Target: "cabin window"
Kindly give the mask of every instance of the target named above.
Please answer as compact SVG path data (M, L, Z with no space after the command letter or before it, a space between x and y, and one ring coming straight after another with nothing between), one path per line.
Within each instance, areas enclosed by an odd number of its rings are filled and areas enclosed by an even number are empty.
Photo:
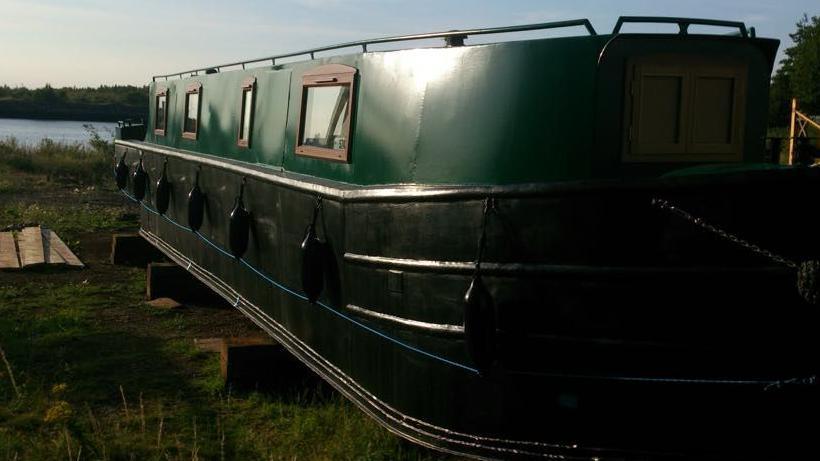
M240 119L237 145L244 147L249 147L253 119L255 84L256 80L254 76L245 80L242 85L241 92L241 98Z
M188 86L185 99L185 110L183 126L183 137L189 139L196 139L198 134L200 116L201 112L201 91L202 87L200 83L195 83Z
M745 107L745 66L728 62L709 62L677 56L647 58L631 65L632 74L628 84L627 97L629 104L626 112L627 124L625 159L629 161L732 161L741 159L743 144L743 118Z
M300 118L296 150L296 154L339 161L348 161L350 148L350 129L353 105L354 80L357 69L347 66L335 64L319 67L303 74Z
M164 136L165 134L167 123L167 89L163 88L156 91L155 104L154 134Z

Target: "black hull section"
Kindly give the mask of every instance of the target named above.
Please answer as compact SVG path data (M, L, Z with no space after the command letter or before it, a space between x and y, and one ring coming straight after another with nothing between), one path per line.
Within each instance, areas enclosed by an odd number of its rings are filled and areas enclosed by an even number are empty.
M820 257L817 220L807 208L820 178L814 170L769 171L645 182L497 188L445 187L357 188L140 143L118 142L116 160L124 155L132 173L141 156L150 184L143 202L141 233L152 243L231 302L371 416L395 432L418 443L454 453L499 459L563 456L574 458L707 454L746 457L807 450L816 430L818 306L807 303L797 290L797 264ZM495 333L489 367L479 367L466 342L463 297L475 273L475 260L489 196L480 276L493 302ZM308 226L315 223L323 288L314 304L304 294L302 245ZM244 177L243 202L251 217L247 251L238 259L230 252L229 219ZM187 197L197 175L205 200L204 220L198 233L189 229ZM171 200L164 216L156 212L154 185L165 167ZM662 204L671 203L703 220L696 223Z

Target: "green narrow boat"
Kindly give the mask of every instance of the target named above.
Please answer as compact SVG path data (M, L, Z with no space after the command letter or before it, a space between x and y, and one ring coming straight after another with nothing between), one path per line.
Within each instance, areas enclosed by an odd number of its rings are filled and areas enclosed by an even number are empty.
M804 452L816 434L820 242L815 208L819 169L778 165L764 149L769 78L779 42L758 37L742 23L701 19L622 17L611 34L599 35L586 20L375 39L155 77L150 86L150 115L146 131L124 126L114 159L117 185L142 207L140 234L243 312L378 422L411 441L448 452L488 459L557 457L572 459L715 455L720 459ZM468 45L479 35L559 29L580 30L577 36ZM379 44L443 38L441 47L373 51ZM638 21L678 26L675 33L626 33Z

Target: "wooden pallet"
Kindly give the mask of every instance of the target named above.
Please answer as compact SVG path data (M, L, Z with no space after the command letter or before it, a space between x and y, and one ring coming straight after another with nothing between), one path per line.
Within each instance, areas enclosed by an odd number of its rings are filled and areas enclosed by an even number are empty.
M85 265L77 258L54 231L37 226L23 228L20 232L0 232L0 270L17 270L46 265L53 266L63 266L81 268Z

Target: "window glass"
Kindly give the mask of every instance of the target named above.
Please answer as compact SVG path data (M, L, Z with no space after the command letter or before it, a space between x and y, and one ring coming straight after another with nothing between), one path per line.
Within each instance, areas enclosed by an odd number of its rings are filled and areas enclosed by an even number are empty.
M166 125L165 123L167 111L167 96L164 94L156 96L156 103L155 107L156 111L155 118L155 129L160 130L164 130Z
M198 128L199 104L199 93L188 93L186 96L186 112L183 131L189 133L196 133Z
M239 140L247 142L250 135L252 108L253 94L253 89L247 89L243 91L242 111L240 123L240 127Z
M350 135L352 115L354 111L354 100L356 68L339 64L327 64L306 71L302 77L302 93L300 108L299 127L294 154L322 159L349 162L351 140Z
M347 141L343 131L348 109L350 90L350 85L339 85L335 86L306 87L304 115L304 123L300 145L321 147L331 149L345 149Z

